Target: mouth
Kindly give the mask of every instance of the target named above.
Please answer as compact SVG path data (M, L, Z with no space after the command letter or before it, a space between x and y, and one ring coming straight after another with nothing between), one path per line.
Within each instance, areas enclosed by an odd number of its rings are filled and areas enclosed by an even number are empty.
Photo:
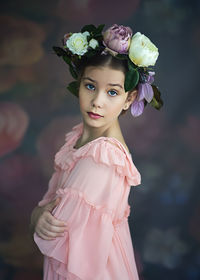
M88 112L88 114L93 114L91 115L102 117L101 115L91 112Z
M94 112L87 112L90 118L95 119L103 117L102 116L98 114L92 113Z

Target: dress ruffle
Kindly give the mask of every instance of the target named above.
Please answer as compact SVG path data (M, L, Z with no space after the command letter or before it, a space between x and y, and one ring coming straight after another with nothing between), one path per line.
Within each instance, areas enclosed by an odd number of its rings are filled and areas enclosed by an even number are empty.
M82 127L82 122L74 127L71 132L67 133L65 138L66 142L61 148L59 152L55 156L55 169L71 170L79 159L83 157L92 157L96 163L102 163L108 166L115 166L116 170L118 174L125 177L128 184L132 186L138 186L141 182L141 177L139 172L133 163L131 155L127 152L123 146L117 139L110 137L99 137L92 141L77 149L73 148L74 141L80 136ZM117 143L118 147L115 147Z
M54 209L53 214L56 218L67 222L68 228L63 237L60 237L50 241L44 240L38 237L36 233L34 235L34 239L40 250L45 256L49 257L55 273L64 277L73 275L84 280L94 280L102 279L102 273L104 273L107 263L113 236L115 224L113 221L114 211L103 206L90 204L81 192L71 189L67 189L63 190L59 189L56 194L62 198L58 206Z
M126 243L128 247L126 251L127 257L122 246L123 239L125 243L128 237L130 241L130 234L128 230L128 217L130 213L130 205L127 204L127 196L131 188L127 186L140 184L140 174L132 161L132 158L119 141L114 138L106 137L101 137L94 140L77 149L73 148L82 130L82 123L73 128L71 132L67 133L65 138L66 142L55 156L55 172L49 184L49 189L44 197L44 201L49 198L54 199L56 196L61 198L58 205L53 209L52 214L58 219L67 222L67 229L63 236L48 241L41 238L34 232L34 239L40 250L45 255L44 270L44 279L48 280L61 279L77 280L128 279L138 279L137 272L126 272L126 263L130 263L129 267L135 263L131 247L131 243ZM88 176L88 170L90 170L90 176ZM120 235L120 241L116 238ZM114 266L117 270L113 270Z

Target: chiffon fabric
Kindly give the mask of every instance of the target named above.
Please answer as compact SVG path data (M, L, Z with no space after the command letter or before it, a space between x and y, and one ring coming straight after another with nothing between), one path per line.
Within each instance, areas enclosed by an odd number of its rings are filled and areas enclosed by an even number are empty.
M117 139L110 137L99 137L92 141L77 149L73 148L83 131L83 121L72 128L70 132L66 134L65 143L55 156L55 170L49 182L48 190L38 205L42 206L58 197L62 198L52 213L55 217L68 223L63 237L58 237L51 241L44 240L34 233L34 239L37 245L44 256L44 266L43 279L50 280L139 280L138 276L131 237L128 222L128 217L130 213L130 206L128 202L130 187L139 185L141 180L140 174L134 164L131 155Z

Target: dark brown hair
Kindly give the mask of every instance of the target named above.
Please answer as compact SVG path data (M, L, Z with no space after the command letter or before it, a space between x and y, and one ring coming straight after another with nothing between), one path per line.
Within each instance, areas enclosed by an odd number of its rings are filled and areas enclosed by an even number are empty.
M97 66L107 66L115 70L121 70L124 74L125 75L128 70L128 67L127 60L121 60L117 58L110 54L98 54L94 56L93 56L90 58L82 58L80 62L76 67L77 67L78 77L78 83L80 87L80 85L81 79L84 73L86 67L92 66L96 67ZM121 115L125 114L127 110L121 110L123 111L119 114Z

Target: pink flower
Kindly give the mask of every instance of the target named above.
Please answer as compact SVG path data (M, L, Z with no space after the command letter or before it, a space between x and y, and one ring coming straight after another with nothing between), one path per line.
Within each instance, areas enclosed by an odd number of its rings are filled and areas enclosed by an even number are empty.
M63 42L64 46L65 46L67 41L72 34L73 33L68 33L64 35Z
M20 145L27 130L29 122L29 118L26 112L17 104L9 102L3 102L1 103L0 104L0 157L14 150Z
M132 35L132 31L130 27L127 27L120 25L115 24L112 26L104 32L103 37L103 42L105 46L113 51L114 51L121 54L127 54L130 44L130 39Z
M0 66L8 65L13 66L18 66L16 67L22 66L35 64L35 63L40 61L44 54L44 50L42 44L46 37L45 31L40 25L35 22L26 19L20 18L15 17L7 15L1 15L0 18L1 26L6 26L6 32L1 32L1 57Z

